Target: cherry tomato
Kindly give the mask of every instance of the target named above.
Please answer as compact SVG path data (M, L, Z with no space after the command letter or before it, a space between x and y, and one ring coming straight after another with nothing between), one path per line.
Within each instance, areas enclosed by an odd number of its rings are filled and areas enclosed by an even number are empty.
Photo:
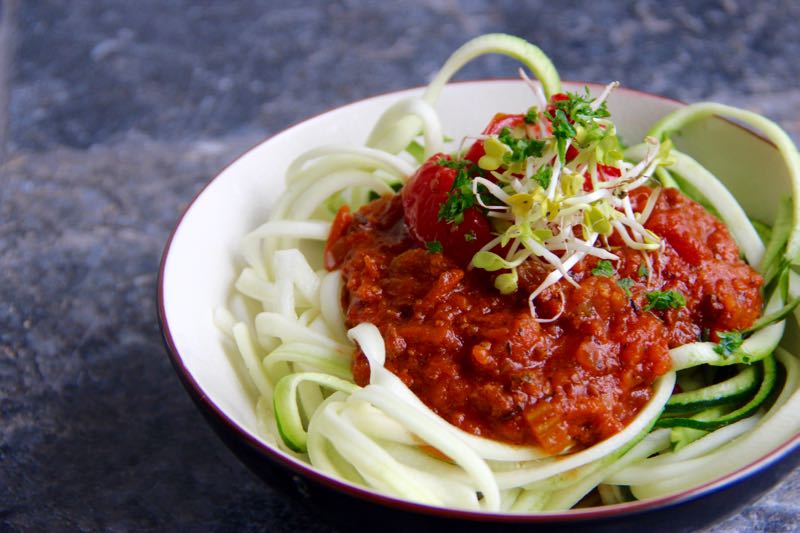
M610 181L621 176L621 172L618 168L602 164L598 164L598 181L603 182ZM592 190L592 186L591 177L586 172L583 190L588 192Z
M621 176L621 172L620 169L615 167L601 164L599 164L598 169L600 176L600 181L610 181Z
M561 101L565 101L569 99L568 95L564 93L555 93L551 98L551 103L547 105L546 112L553 116L556 110L555 103Z
M457 173L455 169L443 166L437 162L442 159L450 160L449 156L437 154L426 161L410 179L403 189L403 204L405 221L411 235L421 245L435 241L441 243L445 255L453 259L463 266L468 265L473 255L484 245L492 239L492 230L488 220L477 207L472 207L464 211L461 224L450 223L439 219L439 211L442 204L446 202Z
M511 114L497 113L484 130L482 134L489 135L498 134L506 127L510 129L517 127L523 127L525 124L524 119L524 115L520 114ZM482 140L476 140L473 144L465 156L465 158L476 163L485 153Z

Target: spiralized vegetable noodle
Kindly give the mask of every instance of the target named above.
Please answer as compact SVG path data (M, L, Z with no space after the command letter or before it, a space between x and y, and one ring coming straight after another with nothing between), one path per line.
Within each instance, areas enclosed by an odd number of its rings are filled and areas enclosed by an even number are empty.
M584 96L586 124L602 124L595 141L573 120L542 113L562 97L558 72L540 49L516 37L494 34L471 40L452 55L420 97L402 100L384 111L363 146L332 145L312 148L288 167L285 190L266 221L243 238L242 255L246 264L234 284L239 295L260 308L254 316L235 316L223 307L214 312L218 326L236 346L259 397L255 408L264 440L331 476L395 497L436 506L496 512L527 513L570 509L594 492L604 504L667 495L720 477L752 462L800 431L800 361L778 345L800 295L800 280L792 269L800 254L797 201L787 197L772 228L754 224L721 182L698 162L670 146L669 133L710 114L729 116L756 128L776 145L788 167L795 199L800 196L800 159L787 135L770 121L748 111L715 104L696 104L677 111L656 123L643 143L625 149L602 140L614 127L599 111L615 83L593 98ZM421 162L445 150L447 124L441 124L434 107L443 86L465 63L485 53L501 53L518 59L538 81L523 78L539 111L529 113L525 128L537 134L519 144L505 132L478 137L484 151L479 163L482 177L472 177L459 200L474 204L442 206L439 217L469 228L472 205L508 222L492 225L485 242L468 253L469 268L498 272L493 285L503 294L522 290L518 269L528 261L541 261L550 270L525 296L531 317L542 325L559 318L542 314L541 296L560 283L571 283L580 262L589 258L601 276L614 274L614 239L642 256L642 279L652 275L652 254L663 248L662 238L644 227L663 189L676 186L709 209L727 228L747 263L763 277L764 307L753 324L669 349L670 367L648 387L648 398L620 431L587 446L515 445L466 432L436 413L389 369L383 335L376 325L363 322L348 329L342 307L343 272L326 269L326 246L341 232L340 207L347 204L353 213L377 196L391 197L417 172ZM650 291L645 312L684 305L676 291ZM357 349L368 364L368 382L360 387L353 376L353 356ZM635 210L627 193L652 183L654 193ZM430 253L442 253L439 239L423 243ZM613 158L617 175L601 176ZM475 139L462 145L453 158L460 159ZM620 285L630 295L631 282ZM541 205L545 216L533 216Z

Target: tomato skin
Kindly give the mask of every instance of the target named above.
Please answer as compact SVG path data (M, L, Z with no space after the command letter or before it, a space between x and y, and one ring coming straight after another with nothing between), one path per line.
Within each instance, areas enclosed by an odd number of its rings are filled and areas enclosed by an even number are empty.
M549 113L550 115L554 115L556 111L555 103L561 101L565 101L569 100L569 96L565 93L557 93L551 96L551 103L548 104L546 108L546 113Z
M439 164L440 159L450 160L449 155L437 154L427 160L408 181L402 192L403 198L404 218L410 234L423 247L426 243L437 241L441 243L444 254L453 259L463 266L468 265L473 255L484 245L492 239L492 229L487 219L476 206L464 211L463 221L459 224L451 224L439 219L438 215L442 204L446 202L451 188L456 177L456 170ZM465 235L474 235L474 239L466 240Z
M600 182L606 182L621 177L621 170L615 167L602 164L597 164L598 174L598 178ZM585 192L589 192L593 190L593 185L591 179L587 171L585 178L583 189Z
M483 132L484 135L489 135L498 134L505 128L513 129L517 127L525 127L524 115L520 114L514 114L496 113ZM482 140L476 140L465 155L465 158L475 163L485 154Z
M602 164L598 164L598 169L600 173L601 177L601 181L610 181L621 176L621 171L619 168L607 165Z

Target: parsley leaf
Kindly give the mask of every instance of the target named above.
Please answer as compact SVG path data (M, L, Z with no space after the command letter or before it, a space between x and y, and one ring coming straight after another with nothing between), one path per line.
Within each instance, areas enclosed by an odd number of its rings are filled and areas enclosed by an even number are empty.
M611 277L615 271L610 261L606 260L600 260L597 264L592 270L592 274L598 276Z
M666 291L653 291L646 294L647 299L649 303L643 310L648 311L654 309L658 310L677 309L686 305L685 297L678 291L672 290Z
M440 207L438 214L438 220L457 225L463 222L463 212L477 204L476 197L472 190L471 184L470 171L476 171L477 167L472 162L463 160L455 161L449 160L442 158L437 161L437 164L450 168L455 169L457 173L446 200Z
M586 125L595 118L605 118L611 116L604 101L597 109L593 110L590 106L594 100L590 96L588 87L585 87L583 96L582 94L566 92L567 98L554 102L554 108L563 110L569 117L573 121L581 124Z
M503 157L504 162L508 164L525 161L529 156L540 157L543 153L546 142L536 139L519 139L514 137L508 127L504 127L498 136L499 141L511 148L511 153L506 153Z
M548 165L543 165L532 177L532 179L540 184L544 190L548 188L551 180L552 174L552 167Z
M647 267L645 263L641 263L639 267L637 272L639 277L644 278L648 278L649 276L649 272Z
M624 291L628 297L633 296L630 289L634 285L634 281L630 278L626 278L618 279L617 283Z
M440 157L436 162L437 165L457 170L461 169L465 163L461 160L456 160L448 159L444 157Z
M539 114L537 106L531 106L527 111L523 119L526 124L535 124L538 118L538 114Z
M557 142L559 159L563 164L566 154L566 142L577 134L576 130L569 120L563 109L557 108L554 114L547 114L551 121L552 132Z
M433 240L435 241L425 242L425 246L428 252L432 254L437 253L443 253L443 247L439 240Z
M731 331L729 332L722 332L718 333L719 341L715 347L713 348L715 352L726 357L731 355L740 348L744 340L740 331Z
M465 241L469 242L473 241L477 239L477 237L474 231L470 231L472 232L465 233L463 237Z
M552 111L548 111L544 114L551 122L553 135L557 142L559 159L563 164L565 160L566 144L567 140L580 137L579 141L584 144L602 139L609 134L609 130L603 129L594 119L610 117L605 101L596 109L592 109L591 105L594 100L590 97L588 87L583 95L576 93L566 93L567 98L552 102L551 107Z

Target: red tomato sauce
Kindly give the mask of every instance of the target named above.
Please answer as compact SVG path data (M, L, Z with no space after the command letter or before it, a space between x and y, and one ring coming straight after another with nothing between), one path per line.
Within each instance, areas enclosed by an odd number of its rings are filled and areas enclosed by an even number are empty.
M650 254L653 263L648 276L641 276L642 253L625 247L611 248L621 259L612 263L618 273L609 278L591 273L598 260L589 257L571 269L578 288L562 280L536 299L538 317L552 317L565 305L561 317L550 323L538 323L530 314L527 297L551 270L535 258L519 267L519 291L504 297L493 286L493 274L477 269L469 270L443 253L428 253L409 232L404 219L402 195L380 198L352 214L341 211L326 250L327 267L341 269L345 282L342 298L348 328L367 321L378 326L386 342L386 365L428 406L451 423L470 433L509 443L539 445L551 452L588 447L620 431L651 398L655 379L670 369L669 348L707 338L715 340L718 332L747 328L759 317L762 301L760 294L761 277L739 258L738 250L725 225L676 190L663 190L645 226L665 240L663 252ZM645 311L648 291L677 290L685 296L686 306L675 309ZM354 380L362 386L368 383L369 369L364 355L357 351L353 361ZM635 205L643 206L651 190L642 187L631 194ZM633 279L630 294L616 282L621 278Z

